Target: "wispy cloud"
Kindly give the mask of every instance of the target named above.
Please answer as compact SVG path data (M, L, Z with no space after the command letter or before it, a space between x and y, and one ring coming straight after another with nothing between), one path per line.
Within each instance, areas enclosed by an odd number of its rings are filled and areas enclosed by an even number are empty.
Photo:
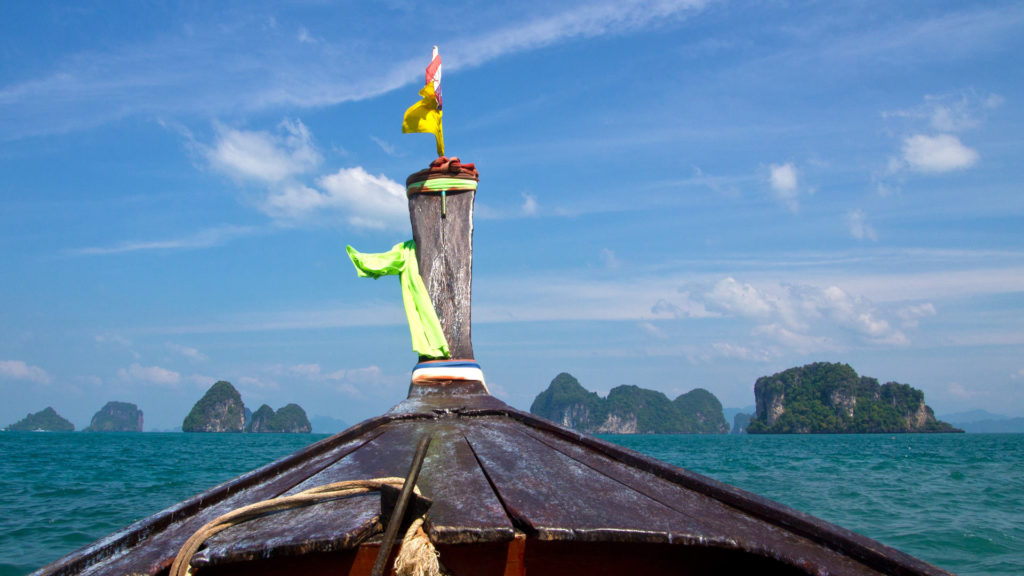
M125 381L175 387L181 382L181 377L178 372L157 366L144 366L137 363L133 363L128 368L122 368L118 370L118 377Z
M17 360L2 360L0 363L0 378L31 382L39 384L49 384L51 380L50 375L42 368L28 364L23 361Z
M856 239L861 240L867 239L870 240L878 240L877 231L868 223L865 213L860 208L846 213L846 222L851 235Z
M168 343L165 347L185 357L195 361L205 361L209 358L204 354L195 348L172 343Z
M208 248L223 245L234 239L252 235L258 232L259 228L243 226L223 226L199 231L183 237L160 240L141 240L124 242L110 246L99 246L74 249L67 251L73 255L107 255L146 251L189 250Z
M313 170L321 163L322 157L316 146L308 129L301 121L285 119L278 125L279 133L275 134L263 131L249 131L218 126L215 142L205 153L212 167L234 177L266 183L276 183Z
M389 26L387 37L375 36L371 26L361 35L349 34L331 38L314 37L305 26L290 34L281 26L267 26L268 19L209 14L210 25L189 24L182 33L159 35L156 40L73 54L41 75L0 87L0 138L10 139L89 128L128 117L146 115L179 117L200 115L209 118L240 111L252 112L288 106L318 107L371 98L417 81L423 70L423 55L411 56L416 41L394 42L402 33ZM654 26L663 26L705 6L702 0L663 0L593 3L502 25L507 15L493 21L481 19L472 27L482 31L474 36L452 36L445 62L446 70L475 67L508 54L533 50L570 40L632 33ZM416 37L429 36L418 26Z

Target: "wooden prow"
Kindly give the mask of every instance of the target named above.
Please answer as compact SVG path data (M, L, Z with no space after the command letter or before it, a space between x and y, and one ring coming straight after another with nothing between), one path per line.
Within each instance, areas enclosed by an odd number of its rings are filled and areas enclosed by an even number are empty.
M434 161L429 168L410 175L407 181L408 203L420 274L429 294L449 346L450 358L454 360L474 360L474 354L471 336L471 320L473 213L478 174L472 164L461 164L458 159L441 157Z

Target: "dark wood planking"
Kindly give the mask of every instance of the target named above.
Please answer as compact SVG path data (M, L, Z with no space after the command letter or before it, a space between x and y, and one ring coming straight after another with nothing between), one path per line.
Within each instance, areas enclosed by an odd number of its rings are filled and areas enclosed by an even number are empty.
M412 194L408 201L414 240L416 244L420 273L427 288L448 342L452 358L470 359L474 357L471 336L472 244L474 191L450 192L445 199L446 213L442 216L442 199L439 193Z
M582 540L623 538L656 542L670 542L673 537L707 538L692 519L638 492L625 489L622 484L560 453L553 451L522 431L522 426L507 418L487 418L484 426L478 421L466 426L466 436L482 467L500 496L509 514L527 534L543 539L573 539Z
M166 567L177 550L192 533L207 522L226 512L253 502L277 496L304 478L350 452L375 435L374 429L388 419L382 416L359 424L342 433L315 443L297 452L217 486L168 508L80 549L32 573L38 575L102 574L109 573L154 573Z
M416 444L425 433L433 434L433 439L417 483L424 495L434 501L428 515L430 536L439 542L452 543L503 541L513 538L513 528L502 507L479 468L465 439L458 418L396 420L383 427L384 433L346 457L295 487L293 493L315 486L337 481L390 476L405 476Z
M699 526L698 533L710 535L716 534L723 535L717 542L729 542L729 547L757 555L782 559L792 564L803 561L830 566L834 574L875 575L879 573L854 560L737 510L711 498L623 464L579 445L540 431L523 427L525 432L554 451L564 454L597 472L621 482L625 488L639 492L690 518ZM713 539L708 539L707 545L717 544ZM701 540L697 545L705 545Z
M545 431L637 469L685 488L703 494L784 530L809 539L821 545L837 550L866 565L885 574L947 576L951 573L866 537L758 495L734 487L691 471L668 465L656 459L608 442L565 428L548 420L510 408L504 413L531 428Z
M198 566L285 556L292 556L315 552L328 552L355 547L379 531L380 493L373 492L284 511L253 519L227 529L208 539L206 548L196 555L192 564Z

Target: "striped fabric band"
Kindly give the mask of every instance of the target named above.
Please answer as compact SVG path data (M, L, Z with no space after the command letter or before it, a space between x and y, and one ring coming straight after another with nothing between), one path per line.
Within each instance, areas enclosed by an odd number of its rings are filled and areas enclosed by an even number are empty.
M456 381L460 380L471 381L479 381L486 388L484 376L479 364L473 361L458 360L450 361L432 361L417 363L412 372L412 384L426 384L438 381Z
M419 193L439 193L445 191L449 192L470 191L476 191L478 182L474 180L458 178L435 178L407 184L407 195Z

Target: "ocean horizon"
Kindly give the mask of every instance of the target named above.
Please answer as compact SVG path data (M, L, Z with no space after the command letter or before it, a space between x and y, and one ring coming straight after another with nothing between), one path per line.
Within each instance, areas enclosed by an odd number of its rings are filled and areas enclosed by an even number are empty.
M1024 434L879 434L875 435L601 435L603 439L771 499L862 534L955 573L969 575L1024 573ZM5 432L0 439L0 576L24 575L125 526L245 472L289 454L328 435L322 434L56 433Z

